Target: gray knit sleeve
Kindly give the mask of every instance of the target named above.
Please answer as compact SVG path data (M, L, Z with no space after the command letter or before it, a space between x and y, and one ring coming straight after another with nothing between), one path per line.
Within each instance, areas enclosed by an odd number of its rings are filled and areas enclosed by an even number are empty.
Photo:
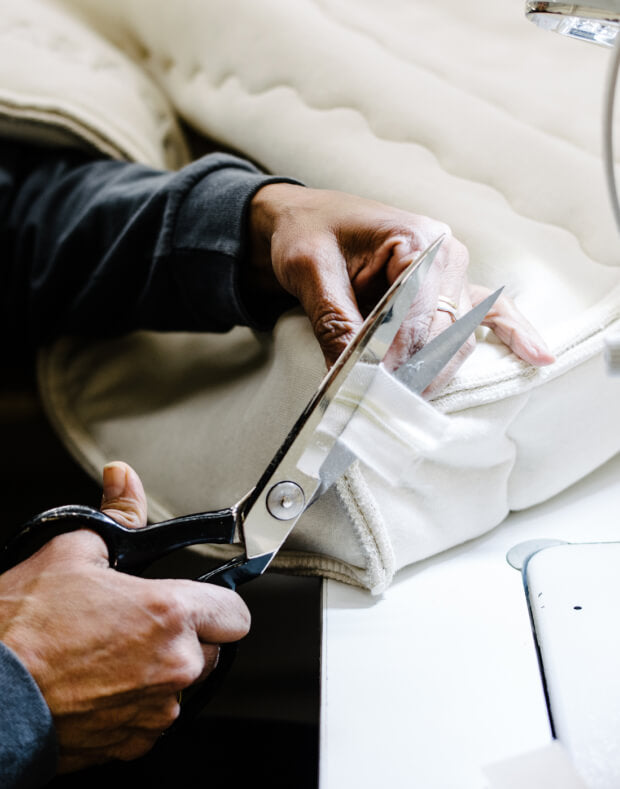
M57 743L51 713L35 681L12 650L0 641L0 785L5 789L36 789L49 782L56 772L57 758Z

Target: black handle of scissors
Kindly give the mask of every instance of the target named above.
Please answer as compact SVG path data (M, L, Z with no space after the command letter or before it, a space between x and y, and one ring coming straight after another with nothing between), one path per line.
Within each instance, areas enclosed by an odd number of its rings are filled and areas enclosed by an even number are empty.
M194 514L158 523L139 529L128 529L100 511L90 507L79 505L67 505L40 513L18 529L5 545L0 555L0 573L24 560L57 535L87 527L99 534L106 544L111 567L123 572L139 574L156 560L178 549L201 543L224 544L233 542L237 523L237 513L231 508L217 511ZM198 714L219 689L234 660L237 650L237 643L221 644L217 666L203 682L184 693L181 716L166 733L174 733ZM260 575L271 559L270 555L248 560L242 555L200 576L195 580L212 583L232 589Z
M102 512L90 507L78 505L70 505L52 509L39 514L22 526L7 542L0 555L0 572L25 559L54 537L60 534L83 528L91 529L101 536L108 549L110 565L117 570L138 575L156 560L180 548L202 543L233 543L237 521L236 512L231 508L211 512L199 513L165 521L138 529L126 528Z

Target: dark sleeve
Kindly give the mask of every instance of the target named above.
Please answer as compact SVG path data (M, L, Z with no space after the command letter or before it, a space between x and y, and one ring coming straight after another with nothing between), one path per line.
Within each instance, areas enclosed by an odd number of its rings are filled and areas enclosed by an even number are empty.
M5 645L0 642L0 785L5 789L35 789L48 783L55 775L57 763L57 744L51 714L34 680L14 653Z
M225 154L211 154L176 172L160 171L138 164L102 159L89 159L81 152L47 149L5 141L0 144L0 234L3 319L14 337L25 338L32 347L64 334L92 334L103 336L139 329L198 331L225 331L238 324L268 329L283 309L293 304L287 300L266 311L256 296L241 293L239 277L248 253L247 213L252 196L263 184L291 179L267 177L245 160Z

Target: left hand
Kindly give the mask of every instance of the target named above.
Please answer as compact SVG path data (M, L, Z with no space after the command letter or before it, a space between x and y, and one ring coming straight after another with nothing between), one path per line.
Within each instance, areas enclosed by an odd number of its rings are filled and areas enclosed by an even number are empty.
M220 586L181 579L149 579L118 572L109 566L107 549L102 539L92 531L83 529L57 536L29 558L0 575L0 640L13 650L38 684L52 715L59 746L59 772L69 772L116 759L129 760L145 754L179 715L178 692L207 677L217 663L220 643L235 641L246 635L251 620L248 609L238 594ZM146 524L146 500L141 480L128 465L118 462L105 466L102 510L128 528L139 528Z
M480 286L470 285L467 280L468 254L465 246L453 238L448 227L438 221L348 194L279 183L262 187L253 198L250 220L252 239L252 274L258 287L275 295L283 289L297 298L309 318L328 365L332 365L362 324L363 318L402 271L440 235L445 236L429 274L390 353L395 367L449 325L453 318L437 308L440 295L457 305L460 315L484 299L490 291ZM483 322L524 361L537 366L549 364L554 360L541 337L508 297L501 296ZM450 379L476 345L473 335L426 392L436 391Z

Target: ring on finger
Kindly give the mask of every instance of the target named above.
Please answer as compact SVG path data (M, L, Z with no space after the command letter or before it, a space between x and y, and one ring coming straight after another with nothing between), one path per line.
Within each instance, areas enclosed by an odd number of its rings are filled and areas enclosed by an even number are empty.
M440 295L438 299L436 310L439 311L445 312L450 315L451 319L453 323L457 320L457 314L458 306L451 300L444 296Z

